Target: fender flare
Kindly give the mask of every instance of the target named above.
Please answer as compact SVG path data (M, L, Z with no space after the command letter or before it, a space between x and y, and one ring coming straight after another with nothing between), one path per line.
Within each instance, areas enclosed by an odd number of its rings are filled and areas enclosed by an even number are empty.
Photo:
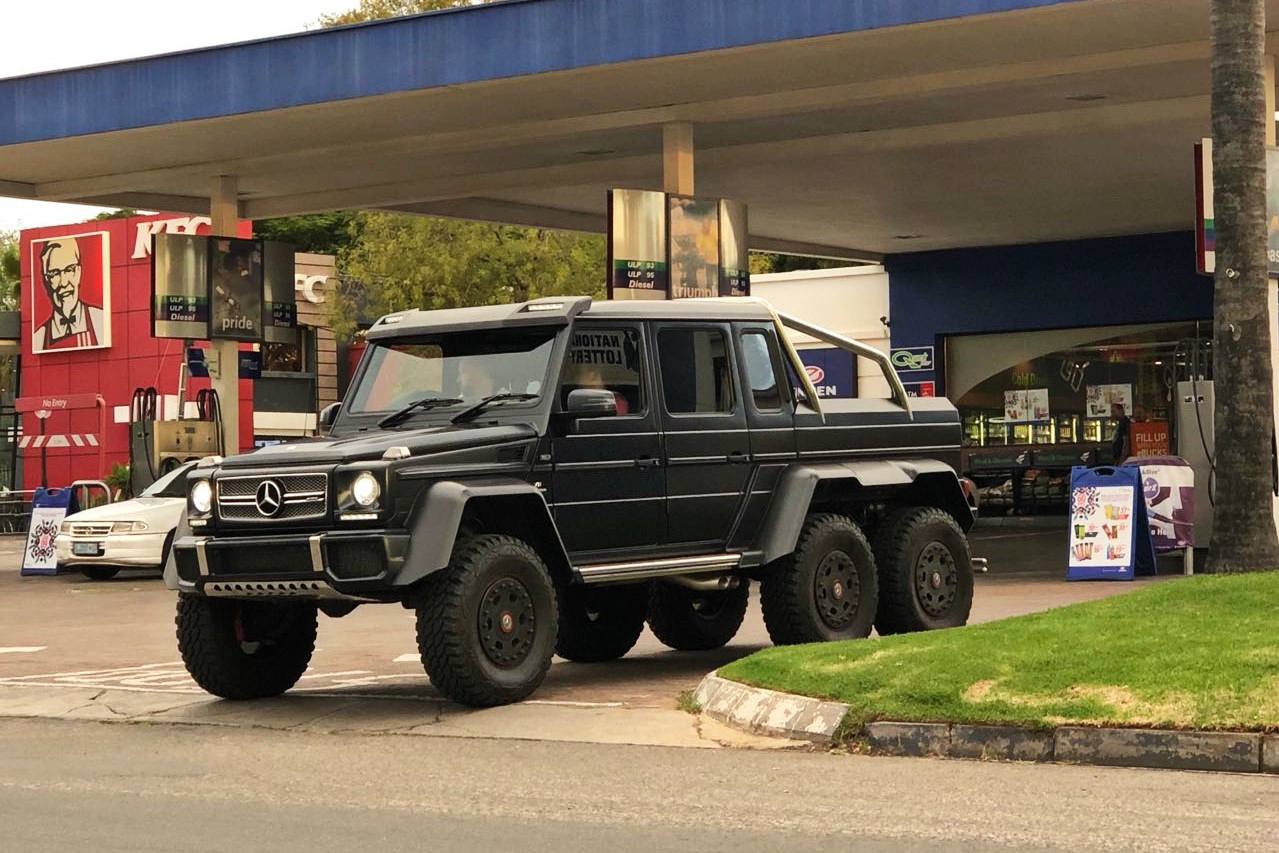
M499 505L512 524L514 533L529 541L545 562L553 577L557 580L571 576L571 568L567 552L560 538L544 496L536 486L522 480L496 478L470 481L439 481L426 488L415 501L408 526L411 536L404 566L396 580L396 586L408 586L448 566L456 538L467 509L476 501Z
M938 460L920 459L916 460L870 460L839 463L793 465L783 474L763 522L759 543L764 562L770 562L791 553L795 548L814 496L823 485L843 481L875 492L888 493L901 489L922 496L931 493L935 500L917 500L919 504L935 505L953 515L965 533L972 527L973 517L956 473L951 466Z

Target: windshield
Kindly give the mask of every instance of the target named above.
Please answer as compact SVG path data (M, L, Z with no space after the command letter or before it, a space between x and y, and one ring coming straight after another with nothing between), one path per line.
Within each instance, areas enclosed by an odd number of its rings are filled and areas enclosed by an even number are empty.
M441 405L424 407L422 411L459 409L499 393L540 394L546 375L557 328L501 328L471 330L383 343L374 346L366 369L351 396L350 412L357 414L395 412L417 401L441 398Z
M195 462L187 462L172 471L162 476L142 491L140 496L151 497L176 497L185 498L187 494L186 473L194 466Z

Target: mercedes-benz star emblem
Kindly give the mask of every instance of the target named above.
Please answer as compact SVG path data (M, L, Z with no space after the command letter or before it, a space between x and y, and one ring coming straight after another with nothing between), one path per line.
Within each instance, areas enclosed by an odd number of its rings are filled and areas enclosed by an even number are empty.
M277 514L282 506L282 490L280 484L272 480L266 480L260 484L256 492L255 503L260 514L266 517L271 517Z

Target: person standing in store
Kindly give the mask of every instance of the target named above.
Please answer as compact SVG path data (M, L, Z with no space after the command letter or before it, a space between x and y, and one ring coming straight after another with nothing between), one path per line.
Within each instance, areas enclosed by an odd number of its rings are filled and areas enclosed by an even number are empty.
M1131 419L1126 415L1124 404L1116 402L1111 404L1110 417L1118 422L1112 440L1112 452L1115 465L1121 464L1131 453Z

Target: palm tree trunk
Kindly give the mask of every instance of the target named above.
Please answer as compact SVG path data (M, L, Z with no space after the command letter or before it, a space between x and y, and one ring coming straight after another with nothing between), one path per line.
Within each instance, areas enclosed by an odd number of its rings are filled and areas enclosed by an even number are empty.
M1213 0L1211 16L1212 46L1212 111L1214 201L1217 242L1214 307L1215 450L1216 454L1215 520L1207 571L1225 573L1279 568L1279 543L1273 515L1272 444L1274 416L1268 297L1266 206L1266 121L1264 84L1265 0ZM1207 488L1197 490L1205 498Z

